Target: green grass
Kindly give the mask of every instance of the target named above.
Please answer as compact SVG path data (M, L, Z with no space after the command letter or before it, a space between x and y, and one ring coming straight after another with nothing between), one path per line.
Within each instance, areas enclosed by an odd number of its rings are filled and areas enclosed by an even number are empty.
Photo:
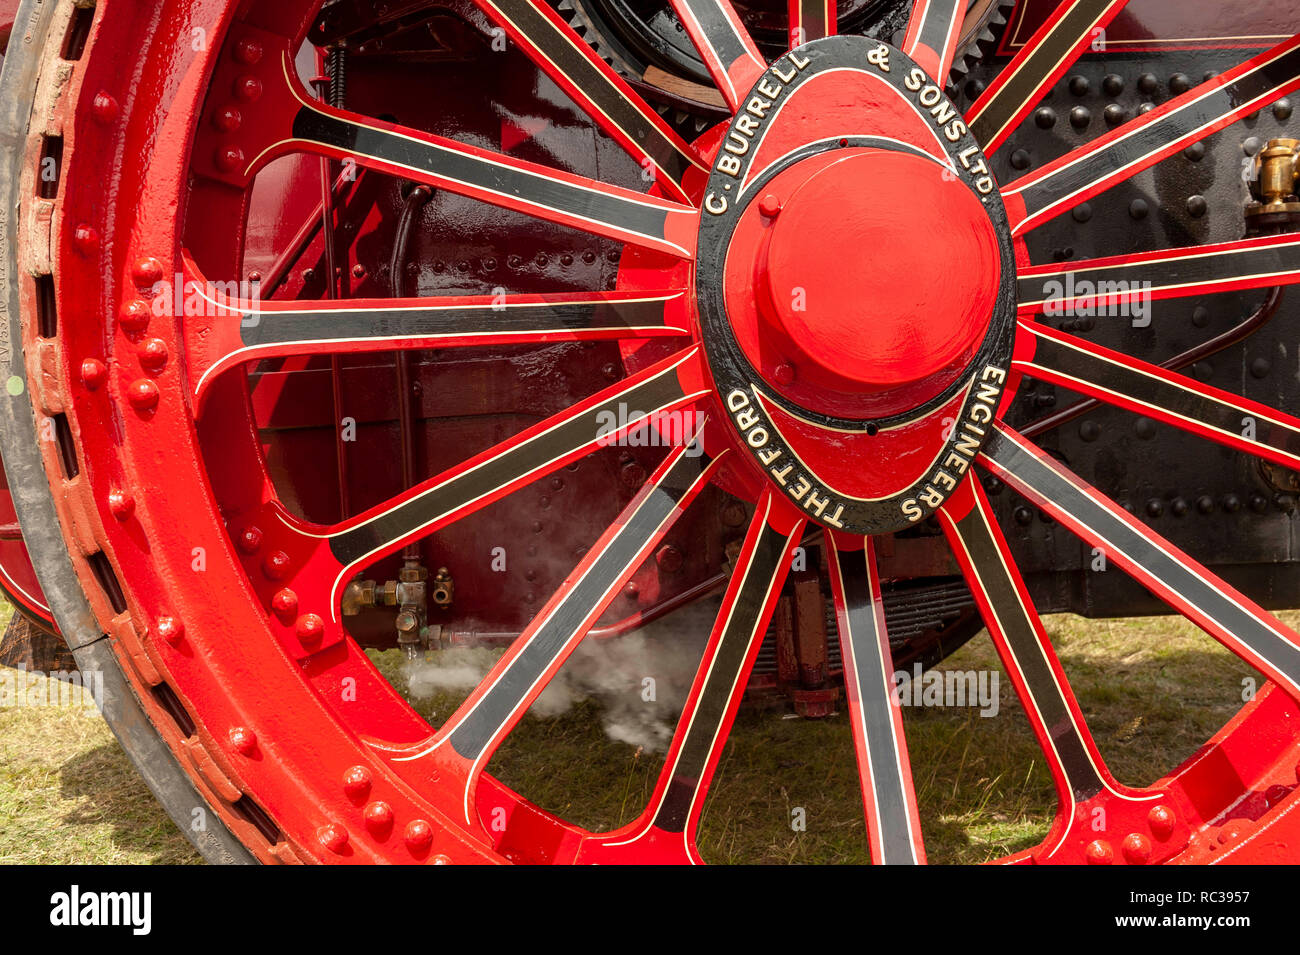
M0 863L39 862L124 863L193 862L198 857L156 804L99 718L70 707L0 709ZM1174 617L1092 622L1061 615L1046 624L1108 765L1123 783L1151 783L1193 752L1239 708L1248 669L1192 625ZM825 720L790 719L773 710L742 710L722 758L702 822L699 845L706 860L724 863L812 863L868 861L849 726L843 713ZM1006 675L1002 675L999 715L982 719L975 710L907 709L905 719L930 861L938 863L977 863L1032 846L1044 836L1055 809L1054 788ZM496 754L489 769L528 798L586 829L609 830L634 819L649 798L663 757L609 738L602 729L603 705L587 698L554 715L528 715ZM944 663L943 670L996 669L998 659L983 634ZM466 691L450 688L422 694L412 702L435 725L447 717ZM408 690L402 658L396 651L372 655L398 689ZM442 664L483 671L495 655L490 651L449 653ZM802 832L790 826L796 809L806 821ZM1300 625L1300 612L1281 615L1292 626Z

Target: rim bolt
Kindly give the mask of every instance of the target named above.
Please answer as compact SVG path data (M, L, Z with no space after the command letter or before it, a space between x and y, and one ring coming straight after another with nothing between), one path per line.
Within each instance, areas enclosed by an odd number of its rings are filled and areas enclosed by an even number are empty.
M433 857L432 862L435 865L449 865L453 863L450 857L444 854L438 854Z
M82 384L89 390L97 390L103 383L107 374L106 365L100 360L96 358L88 358L82 362L80 371Z
M1131 833L1123 839L1122 848L1126 861L1132 865L1144 865L1149 861L1151 854L1151 843L1147 837L1139 833Z
M286 623L296 615L298 608L298 599L295 592L287 588L283 588L272 597L272 609L281 620Z
M150 256L145 256L137 260L133 267L132 275L136 284L145 289L151 289L163 280L164 276L163 265L158 259Z
M246 756L250 756L255 752L257 745L257 738L255 733L250 729L240 726L230 728L228 735L231 743L235 750Z
M783 385L791 385L795 379L795 370L793 365L789 363L781 363L774 368L773 376L777 383Z
M319 643L323 634L324 625L321 617L313 612L299 617L296 624L296 632L300 642L306 645L313 645Z
M241 149L236 146L219 147L214 158L215 164L223 171L229 173L236 172L244 166L244 155Z
M105 91L100 91L94 96L91 107L93 116L102 123L110 122L117 117L119 108L116 99Z
M128 386L127 393L128 399L131 405L141 412L151 411L157 406L159 399L159 389L153 381L146 379L137 379Z
M392 809L386 802L378 800L368 804L364 809L363 814L366 827L376 836L385 837L392 826L394 821L394 814Z
M1088 864L1093 865L1109 865L1113 863L1114 857L1113 847L1106 840L1094 840L1084 849Z
M138 350L140 362L145 368L156 371L165 367L168 359L168 350L165 342L157 338L151 338L141 343Z
M75 228L72 237L75 247L84 254L88 254L94 251L99 243L99 233L91 226L82 223Z
M262 93L263 87L261 82L256 76L246 75L237 79L234 88L234 94L236 98L246 103L250 103L256 101Z
M775 218L781 210L782 204L780 199L775 194L767 193L760 199L759 208L761 213L768 218Z
M348 848L349 834L345 828L336 824L329 824L318 828L317 835L319 840L329 851L340 854Z
M241 532L237 539L237 547L246 554L254 554L260 547L262 542L263 536L260 528L250 525Z
M372 783L372 778L369 769L362 765L355 765L344 772L343 779L343 787L348 796L359 801L368 796Z
M215 128L224 133L231 133L237 130L242 124L242 113L235 107L226 107L217 111L213 117L213 124Z
M277 550L268 555L264 563L263 569L267 577L276 580L283 579L290 570L290 556L282 550Z
M1157 839L1164 840L1172 835L1176 820L1172 811L1166 805L1158 804L1151 809L1148 815L1148 823Z
M124 521L131 517L135 508L135 500L131 494L119 488L112 488L108 496L108 504L110 511L117 520Z
M151 315L150 305L143 300L137 299L124 304L119 314L119 323L125 331L134 333L144 331L148 326Z
M263 55L263 47L257 41L245 38L238 41L234 50L234 55L236 60L246 65L253 65L260 61Z
M427 851L431 847L433 836L432 828L428 822L422 819L415 819L405 827L404 836L404 841L407 847L412 853L419 854Z
M184 625L174 617L164 616L159 618L156 623L156 631L159 637L170 645L174 646L178 644L184 633Z

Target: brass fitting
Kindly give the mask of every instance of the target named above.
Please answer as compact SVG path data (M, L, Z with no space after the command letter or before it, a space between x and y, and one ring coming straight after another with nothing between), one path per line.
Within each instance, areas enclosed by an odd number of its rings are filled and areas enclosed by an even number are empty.
M1248 219L1278 215L1293 216L1300 212L1300 200L1296 196L1297 177L1300 172L1300 140L1290 139L1273 139L1256 156L1254 162L1254 180L1249 184L1253 200L1247 204L1246 215Z
M454 598L454 582L447 568L443 567L438 569L433 580L432 593L432 600L434 604L440 607L450 606Z

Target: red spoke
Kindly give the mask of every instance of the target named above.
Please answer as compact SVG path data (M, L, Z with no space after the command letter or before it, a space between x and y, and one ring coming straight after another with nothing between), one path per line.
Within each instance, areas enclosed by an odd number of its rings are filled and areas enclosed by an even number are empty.
M943 87L947 84L967 7L966 0L914 0L904 41L902 51L918 63Z
M988 154L993 154L1022 123L1028 115L1094 40L1097 35L1124 7L1128 0L1072 0L1059 5L1053 14L1028 41L970 108L966 116L967 125Z
M1300 636L1184 552L1141 523L1066 468L1004 425L998 425L992 441L986 446L981 460L993 473L1094 547L1098 547L1117 565L1252 666L1283 686L1294 699L1300 699Z
M1022 234L1177 152L1300 87L1300 34L1205 83L1010 184L1002 193L1015 224L1014 234Z
M579 853L579 862L613 861L639 852L642 860L653 858L663 861L701 861L695 846L695 834L706 795L784 581L788 574L793 552L801 540L804 522L798 519L775 528L773 521L783 506L770 489L762 492L735 567L651 801L638 821L613 834L589 838Z
M833 35L837 32L837 12L835 0L788 0L790 47L792 49L814 40Z
M718 461L701 457L698 443L675 448L559 589L468 698L445 723L430 742L411 754L393 757L396 762L428 761L426 772L436 773L445 782L454 781L466 824L477 824L474 795L481 773L506 735L511 731L618 593L713 474Z
M1042 312L1072 314L1080 309L1122 309L1154 300L1300 283L1300 235L1285 233L1216 244L1031 267L1018 272L1018 306L1022 315Z
M218 374L249 361L279 356L390 351L396 349L465 347L565 341L630 339L689 335L682 292L640 293L620 292L447 296L395 299L241 302L208 293L204 282L195 280L183 293L203 300L210 317L185 317L187 354L195 401L198 406Z
M610 136L646 166L651 166L657 173L656 179L674 199L689 202L681 181L692 168L708 173L692 149L549 5L531 0L474 0L490 18L501 24L513 40Z
M1159 798L1159 794L1138 798L1118 786L1104 765L1075 697L981 487L972 474L937 514L1006 670L1012 680L1054 779L1060 804L1056 826L1040 849L1047 858L1060 853L1073 826L1079 825L1082 805L1093 800L1134 803Z
M851 718L872 859L874 864L924 864L925 854L900 705L894 694L893 665L874 550L870 539L865 540L864 550L842 549L833 534L827 532L828 556L843 661L845 690Z
M671 0L674 9L732 112L740 111L745 95L768 67L729 0Z
M1176 373L1033 322L1023 320L1018 324L1022 333L1014 367L1035 377L1127 409L1293 469L1300 469L1300 420L1262 404L1199 383Z

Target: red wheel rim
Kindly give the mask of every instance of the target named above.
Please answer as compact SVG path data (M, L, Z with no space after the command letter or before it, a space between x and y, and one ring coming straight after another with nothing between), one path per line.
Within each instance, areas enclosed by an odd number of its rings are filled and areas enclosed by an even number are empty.
M1291 469L1300 468L1300 420L1047 327L1034 292L1061 270L1029 264L1020 238L1039 224L1300 86L1300 37L1285 42L1019 180L994 189L979 145L991 154L1123 3L1064 3L960 122L946 115L943 90L965 4L917 0L902 49L835 33L823 4L790 4L807 46L766 64L726 2L675 0L674 5L736 117L784 77L852 53L872 102L908 91L941 122L931 143L897 103L885 118L824 116L811 107L786 113L738 172L725 149L736 120L686 145L546 7L482 0L478 7L654 175L649 193L613 186L324 105L303 87L292 65L318 4L281 2L235 13L226 3L160 2L154 16L105 0L63 93L33 129L31 167L55 129L63 142L59 196L33 210L55 222L49 249L29 238L21 251L32 273L53 275L57 320L27 324L26 353L37 411L61 422L71 443L42 450L76 570L138 693L214 808L259 858L284 861L537 862L701 861L693 839L703 802L795 547L810 528L826 532L872 858L879 863L925 861L900 711L890 697L892 666L871 536L938 516L1051 767L1062 807L1047 840L1011 861L1129 863L1275 860L1293 833L1300 637L999 421L1022 375L1059 384ZM812 353L763 364L796 319L787 312L739 314L780 211L758 190L723 240L707 224L725 177L758 181L797 151L795 194L825 170L819 152L876 148L855 137L895 135L927 170L941 163L985 214L1003 260L976 329L963 314L922 374L879 377L860 354L847 386L832 374L833 327ZM334 527L311 525L282 507L260 451L241 367L255 359L393 349L395 335L409 349L583 340L623 342L627 374L570 408ZM179 302L216 266L237 274L239 249L211 237L242 234L252 175L294 150L353 162L626 244L616 287L587 293L305 303L208 298L200 315L176 314L163 289L180 274ZM482 771L492 753L684 509L712 482L755 502L752 518L661 778L641 818L614 833L590 833L538 809ZM653 474L460 710L433 732L342 630L339 601L354 572L645 425L638 419L599 429L620 404L686 427ZM1122 787L1108 773L991 512L971 460L1049 513L1271 680L1195 758L1145 790ZM1157 297L1290 283L1298 243L1284 236L1073 264L1073 271L1150 282ZM1247 791L1277 795L1249 826L1227 812ZM811 359L823 366L804 391L777 369ZM100 183L106 156L120 173L110 197ZM1268 424L1251 440L1235 426L1246 415ZM1105 839L1089 827L1098 808L1110 819ZM875 464L868 476L842 466L846 457ZM897 448L926 456L918 469Z

